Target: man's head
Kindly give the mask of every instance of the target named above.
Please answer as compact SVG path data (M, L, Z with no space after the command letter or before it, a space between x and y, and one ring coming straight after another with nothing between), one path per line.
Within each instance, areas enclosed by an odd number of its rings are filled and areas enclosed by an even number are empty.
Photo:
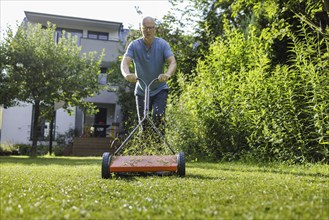
M144 16L141 22L141 31L143 35L144 40L152 42L154 37L155 37L156 30L155 19L149 16L146 16L145 18Z

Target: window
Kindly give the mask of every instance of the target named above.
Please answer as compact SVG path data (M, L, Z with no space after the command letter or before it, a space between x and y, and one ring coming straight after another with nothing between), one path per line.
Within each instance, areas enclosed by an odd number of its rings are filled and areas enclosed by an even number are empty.
M107 68L105 67L101 67L100 70L101 73L106 73L107 72Z
M106 74L107 68L102 67L100 70L101 70L101 72L98 77L98 83L102 85L106 85L107 83L107 72Z
M88 31L88 38L91 39L104 40L108 40L108 33L102 32L100 32Z
M107 83L107 74L106 73L104 74L105 73L100 73L98 77L98 83L102 85L106 85Z
M98 38L97 34L92 33L88 32L88 38L93 39L97 39Z
M66 29L58 28L56 31L56 40L57 44L59 40L63 35L63 31L65 31L65 35L69 34L67 33L71 34L72 37L77 37L77 45L80 46L81 44L81 39L83 36L83 32L82 30Z
M81 43L81 39L83 36L82 30L81 32L79 31L71 30L73 31L68 30L68 33L70 33L72 37L77 37L77 42L80 47Z

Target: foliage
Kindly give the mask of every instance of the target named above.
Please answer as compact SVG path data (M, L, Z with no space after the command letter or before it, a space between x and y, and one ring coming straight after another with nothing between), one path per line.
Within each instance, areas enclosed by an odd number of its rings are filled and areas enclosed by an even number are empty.
M170 96L168 101L166 117L167 123L166 136L171 143L177 148L185 152L185 157L189 160L196 158L201 159L206 159L210 154L207 149L207 141L203 136L205 127L204 129L200 119L194 110L185 105L191 95L192 97L194 92L189 90L191 84L187 83L189 79L182 73L178 73L178 83L183 92L181 95L174 94Z
M0 42L0 101L0 105L3 105L5 107L15 105L15 100L13 100L11 96L7 95L9 94L13 94L15 91L16 90L14 86L10 86L8 82L8 78L6 76L6 68L8 49L8 42ZM13 31L11 30L9 30L9 33Z
M81 49L76 43L76 39L72 37L68 34L66 38L60 38L57 44L54 40L56 26L51 24L45 29L39 24L37 25L28 23L27 27L20 26L15 36L9 30L8 37L4 40L8 46L7 61L6 66L7 76L10 83L19 82L17 90L17 94L13 94L18 100L34 104L37 101L41 101L45 105L51 105L56 101L66 101L66 106L70 105L73 106L79 104L83 104L80 99L92 95L94 91L98 91L97 77L99 73L98 67L100 60L97 58L96 53L83 54L79 56Z
M66 146L62 145L57 145L53 147L53 151L55 156L64 156L64 153Z
M163 17L163 19L157 26L157 35L162 38L169 42L171 49L174 53L177 64L177 68L178 72L182 72L185 75L192 75L194 70L196 66L197 61L200 55L200 52L198 48L198 43L194 36L188 35L184 29L185 25L179 20L175 20L175 16L169 14ZM176 74L170 81L169 84L172 93L180 93L181 89L178 84Z
M225 36L217 38L216 42L209 48L209 53L204 60L200 60L197 67L198 74L193 82L186 86L177 104L173 104L171 111L177 115L185 115L181 118L173 116L171 120L173 142L184 148L193 148L192 152L205 152L208 157L216 160L223 159L238 159L250 154L253 159L270 161L274 160L294 162L319 161L328 161L329 119L328 114L329 87L328 56L329 40L327 35L320 39L310 33L307 27L303 26L298 36L288 32L290 39L293 43L291 49L290 65L281 65L271 68L270 56L266 39L273 35L270 29L263 29L258 37L256 27L250 26L247 34L231 26L227 21L224 27ZM185 141L181 142L181 136Z
M9 28L7 35L2 44L4 48L5 55L0 55L5 57L4 63L1 63L1 67L5 69L5 75L2 71L1 87L9 88L2 91L1 95L12 98L4 103L2 99L0 104L11 104L10 101L13 100L32 104L34 108L34 115L32 153L35 153L35 148L37 140L37 128L39 123L40 115L48 116L52 115L54 103L61 101L65 102L64 108L70 111L70 106L78 106L87 111L93 112L93 104L84 101L85 97L92 96L101 89L97 82L101 63L104 53L99 56L94 52L80 54L82 48L77 45L77 40L68 34L63 33L64 38L60 38L57 43L54 39L56 27L50 22L45 29L39 24L34 24L28 23L19 27L15 37L13 33Z
M31 153L32 146L27 144L13 144L15 145L9 144L11 145L5 144L1 144L0 147L0 155L30 155ZM36 154L40 156L45 155L48 153L48 146L44 145L38 145L37 148Z
M1 157L3 155L17 155L18 153L18 147L16 145L8 144L0 144L0 153Z
M18 148L18 151L19 155L31 155L32 147L31 145L25 144L17 144ZM46 155L48 152L48 146L46 145L38 145L37 148L36 155Z
M174 6L184 3L186 6L182 9L177 9L182 16L175 19L177 24L182 20L193 21L189 28L195 30L192 35L195 36L195 42L199 42L197 50L203 52L198 56L202 58L207 53L210 46L218 36L224 36L224 20L228 19L231 25L236 28L243 30L247 33L249 25L255 26L259 32L265 28L276 29L276 37L272 43L271 61L272 65L280 64L284 64L288 61L289 53L287 47L290 42L286 36L284 30L286 26L290 25L293 33L297 32L302 21L307 20L314 27L314 31L319 31L325 34L325 30L329 23L328 9L324 8L327 1L319 0L300 0L298 1L292 0L219 0L208 1L202 0L191 0L187 1L175 0L170 0Z
M77 130L70 128L72 129L70 129L64 133L58 133L56 136L56 141L58 145L67 146L67 145L71 145L73 142L74 137L78 136L77 135Z
M186 178L179 178L175 176L139 176L104 179L100 177L101 162L99 157L82 158L78 157L47 157L34 158L22 157L0 157L1 183L0 197L1 201L0 214L0 219L113 219L235 219L327 219L329 215L327 207L328 177L328 165L313 164L288 166L275 164L261 165L255 165L240 163L187 163Z
M54 147L53 151L54 151L55 156L60 156L69 155L65 153L67 152L68 154L70 150L68 149L72 148L74 140L74 137L77 137L77 131L78 130L70 128L67 132L63 133L57 133L56 138L56 143L57 143Z
M314 1L306 0L295 1L233 0L215 1L191 0L183 17L200 17L196 21L197 27L193 35L198 43L195 50L203 52L193 61L198 60L197 68L186 74L185 69L179 69L177 83L182 93L172 95L169 105L167 118L170 124L168 137L176 147L184 149L190 158L205 158L217 160L232 160L239 159L258 160L274 160L305 163L307 161L328 161L328 101L328 43L328 12L323 1L319 0ZM173 5L183 1L172 0ZM176 18L177 24L183 18Z
M32 146L28 144L23 144L7 145L4 144L0 145L0 155L23 155L30 156L31 154ZM57 145L53 147L53 151L56 157L57 156L63 156L65 152L65 149L69 146L61 145ZM49 146L45 145L38 145L37 148L36 155L41 156L46 155L48 154Z

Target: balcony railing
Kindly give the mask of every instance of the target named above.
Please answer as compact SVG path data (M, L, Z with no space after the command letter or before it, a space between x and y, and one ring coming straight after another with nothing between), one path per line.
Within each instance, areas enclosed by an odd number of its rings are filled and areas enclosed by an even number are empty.
M105 62L109 62L117 60L118 56L123 53L123 47L121 42L120 41L116 41L108 40L109 41L91 39L85 38L81 38L81 40L82 52L86 52L87 53L91 51L95 51L99 53L100 54L104 48L105 50L105 55L103 61Z

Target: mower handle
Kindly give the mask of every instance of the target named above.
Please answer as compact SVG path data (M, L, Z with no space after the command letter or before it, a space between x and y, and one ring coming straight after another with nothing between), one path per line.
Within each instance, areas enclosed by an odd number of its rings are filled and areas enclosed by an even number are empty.
M150 97L149 93L150 87L155 81L158 81L158 78L153 79L149 84L146 84L145 81L140 78L137 78L137 81L142 82L145 86L144 108L144 116L142 120L139 123L124 141L121 145L114 153L115 156L124 146L134 133L135 133L139 126L143 125L142 124L145 120L149 120L149 121L153 127L153 128L162 138L167 145L174 154L175 154L175 151L171 148L169 144L165 139L165 138L161 132L157 129L152 121L148 117L149 105L150 101Z
M158 81L158 78L153 79L148 85L147 85L145 81L140 78L137 78L137 81L142 82L145 86L144 107L144 119L147 115L149 110L149 104L150 94L149 96L150 90L150 86L156 81Z
M153 79L148 85L147 85L145 81L140 78L136 78L137 80L137 81L141 82L146 86L144 87L149 87L156 81L158 81L158 78Z

